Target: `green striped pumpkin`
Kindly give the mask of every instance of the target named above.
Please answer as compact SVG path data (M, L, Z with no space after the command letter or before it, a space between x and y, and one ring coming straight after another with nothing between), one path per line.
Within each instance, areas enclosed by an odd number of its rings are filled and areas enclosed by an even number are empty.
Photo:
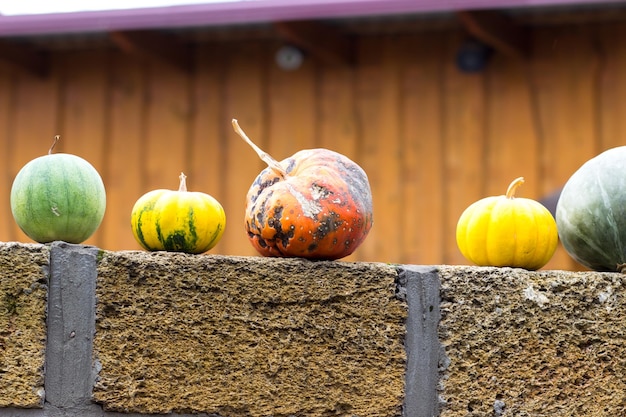
M54 154L50 153L28 162L18 173L13 182L10 195L10 203L13 217L18 225L25 234L36 242L43 243L55 241L65 241L69 243L81 243L88 239L98 228L104 216L106 205L106 196L104 184L98 172L89 162L75 155L62 153Z
M224 210L218 201L210 195L199 192L188 192L186 186L186 176L181 172L179 189L177 191L161 189L148 192L138 199L131 212L131 225L133 234L138 243L145 249L151 251L166 251L190 253L194 254L203 253L214 247L222 237L225 227L226 220Z

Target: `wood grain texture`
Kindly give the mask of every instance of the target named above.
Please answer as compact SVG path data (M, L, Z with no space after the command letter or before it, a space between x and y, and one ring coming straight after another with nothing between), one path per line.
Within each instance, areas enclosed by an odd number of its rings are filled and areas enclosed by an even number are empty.
M225 187L224 174L226 167L223 157L226 145L223 139L227 133L229 138L231 132L230 121L223 105L224 95L225 68L214 64L226 50L223 46L216 44L209 44L198 48L195 55L195 63L196 73L192 80L191 99L192 116L190 138L187 159L189 163L187 170L190 181L190 190L209 194L223 204L225 197ZM227 231L232 224L237 222L236 216L227 216ZM223 239L212 251L222 252Z
M399 247L401 239L401 232L397 227L401 213L400 206L401 189L400 166L401 157L400 140L400 127L398 121L400 98L399 62L396 58L399 48L394 37L390 36L365 40L360 43L358 53L361 64L357 80L357 106L360 124L360 140L359 163L368 174L373 196L374 216L374 224L368 237L356 254L358 260L379 258L394 262L400 262L400 252L393 249Z
M626 114L626 102L624 98L626 94L626 79L624 75L626 71L626 29L623 25L614 24L610 25L603 25L599 28L595 43L596 52L598 61L596 93L598 98L595 115L598 119L599 129L599 152L613 147L626 145L626 132L623 115Z
M190 126L189 89L189 78L176 69L161 63L152 62L147 64L146 103L147 108L143 160L147 182L149 189L165 188L170 189L178 189L180 173L185 171L188 167L187 162L188 130Z
M266 89L266 95L268 111L268 145L266 151L279 161L289 157L301 149L310 149L316 147L317 127L316 62L306 55L301 67L293 70L285 70L279 67L273 60L273 55L269 55L270 60L266 61L268 78ZM268 52L273 52L273 48Z
M435 259L444 259L446 240L441 232L446 221L445 214L444 156L443 137L444 119L442 90L444 79L442 69L447 65L445 48L446 36L439 34L428 39L416 36L407 36L400 39L401 50L411 50L412 54L402 54L401 87L400 124L402 132L402 164L401 168L402 204L401 218L403 227L399 231L402 235L401 247L403 248L401 262L411 264L423 264Z
M445 78L443 95L445 118L443 137L445 158L444 162L446 191L446 219L443 231L446 241L446 252L444 256L445 263L466 263L456 245L455 233L457 221L465 208L475 201L486 196L486 177L484 170L487 154L486 105L488 101L486 94L486 73L463 73L454 66L454 55L462 39L459 34L450 34L445 49L447 53L447 63L444 69Z
M529 92L526 66L510 59L498 57L492 61L486 82L488 99L487 105L486 136L487 159L486 163L487 177L486 192L490 195L502 195L511 181L520 176L525 177L525 182L515 195L522 197L537 199L541 197L539 163L536 157L539 153L540 139L533 125L532 101Z
M318 109L316 122L317 128L316 146L333 150L343 154L353 160L357 159L359 146L358 121L355 109L355 70L349 67L329 66L319 66L317 74L318 81L317 90L318 99L317 104Z
M107 122L109 132L105 153L106 167L104 180L107 193L107 208L103 222L96 234L102 234L103 247L115 247L129 249L140 249L131 232L130 217L133 205L139 197L151 189L146 178L143 161L143 148L145 143L146 109L145 103L147 82L145 66L119 53L112 55L111 74L109 79L110 101L109 118ZM171 187L176 186L173 178Z
M59 58L55 57L50 76L44 79L32 77L28 74L19 74L14 81L15 94L14 107L12 111L13 122L12 123L13 129L11 133L12 147L12 159L6 167L13 179L23 166L31 160L41 156L46 155L53 142L54 137L60 131L59 115L61 111L59 87ZM14 223L13 239L23 242L33 242ZM64 148L62 144L58 148L54 148L56 152L62 152Z
M598 120L596 108L598 104L597 87L598 56L594 46L594 33L590 27L580 27L570 31L560 27L535 32L534 43L535 59L532 64L532 74L541 126L544 138L537 156L542 182L543 192L546 194L562 186L581 165L599 152ZM560 245L547 268L580 269L579 265L573 261Z
M16 238L15 233L15 224L10 213L10 193L14 177L10 171L5 168L10 166L13 153L13 141L11 137L13 133L13 115L15 95L15 75L9 72L8 73L0 72L0 127L0 166L5 167L0 178L0 201L3 207L7 208L7 214L0 219L0 236L4 236L4 240L13 240Z
M226 230L221 243L223 253L243 255L253 255L257 253L248 241L244 226L245 202L248 189L265 165L245 142L237 136L230 126L231 119L235 118L246 133L257 145L269 152L268 98L266 94L267 84L267 65L268 59L267 44L259 42L241 43L231 50L225 63L226 79L224 87L224 106L229 128L225 130L223 139L224 145L222 157L225 165L223 171L224 191L222 204L225 208L227 219Z

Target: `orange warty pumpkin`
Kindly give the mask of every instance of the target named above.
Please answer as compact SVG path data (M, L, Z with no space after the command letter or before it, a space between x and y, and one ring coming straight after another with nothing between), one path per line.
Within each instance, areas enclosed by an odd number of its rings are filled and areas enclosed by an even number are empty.
M250 241L259 253L265 256L296 257L333 260L348 256L364 241L373 223L372 198L369 182L366 174L360 166L342 154L326 149L315 149L303 150L280 162L275 160L256 146L239 127L237 120L232 120L235 130L258 154L269 165L257 177L248 191L245 215L245 227Z

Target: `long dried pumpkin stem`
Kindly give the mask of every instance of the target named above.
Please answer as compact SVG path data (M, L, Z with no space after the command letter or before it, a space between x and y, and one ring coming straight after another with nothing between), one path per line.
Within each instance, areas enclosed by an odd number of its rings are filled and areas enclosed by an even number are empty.
M232 124L235 131L244 141L253 148L260 158L262 160L277 174L284 178L288 175L285 170L278 161L265 152L252 142L241 128L238 123L236 119L232 119Z
M54 137L54 141L51 147L49 148L48 155L51 155L53 150L57 143L60 139L60 135L55 135Z
M514 180L511 183L508 188L506 192L506 198L510 199L514 198L516 189L525 182L523 177L519 177Z
M179 189L178 191L182 192L187 191L186 180L187 177L186 176L182 171L180 177L179 175L180 182Z

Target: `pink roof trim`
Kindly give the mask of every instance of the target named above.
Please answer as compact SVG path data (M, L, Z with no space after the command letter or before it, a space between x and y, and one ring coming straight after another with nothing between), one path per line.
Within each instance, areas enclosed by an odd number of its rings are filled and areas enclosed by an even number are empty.
M159 28L173 28L243 23L364 16L392 14L442 12L460 10L507 8L598 3L592 0L424 0L263 0L214 3L200 5L175 6L138 9L14 16L0 16L0 36L23 35L40 35L45 34ZM606 0L602 3L617 3L621 0Z

